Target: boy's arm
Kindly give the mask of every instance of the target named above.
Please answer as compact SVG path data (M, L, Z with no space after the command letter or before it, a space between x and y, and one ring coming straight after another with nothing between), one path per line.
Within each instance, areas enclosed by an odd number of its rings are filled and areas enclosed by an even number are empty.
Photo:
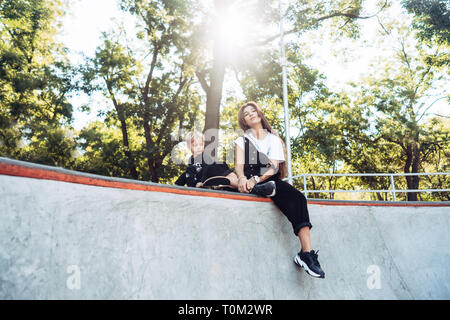
M202 183L206 180L208 179L208 166L214 164L214 162L210 156L204 152L202 154L202 168L200 172L199 171L199 176L201 175L200 179L198 179L196 180Z
M175 182L176 185L183 186L185 185L187 181L186 176L186 172L184 172Z
M201 173L202 175L200 180L199 181L203 183L204 181L208 179L208 169L209 165L204 165L202 168Z
M196 185L196 181L195 176L196 178L197 172L196 168L194 165L190 164L187 169L186 172L186 185L189 187L195 187Z

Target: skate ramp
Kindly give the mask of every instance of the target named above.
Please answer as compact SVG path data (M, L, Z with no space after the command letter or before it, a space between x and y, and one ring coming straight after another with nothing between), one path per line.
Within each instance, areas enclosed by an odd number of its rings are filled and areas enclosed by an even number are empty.
M286 299L450 299L450 210L448 203L417 203L415 207L404 203L366 203L309 201L309 212L313 227L311 231L313 248L319 251L319 260L326 274L326 279L313 279L294 264L292 259L300 247L289 222L269 199L247 195L159 185L122 179L114 179L0 158L0 299Z

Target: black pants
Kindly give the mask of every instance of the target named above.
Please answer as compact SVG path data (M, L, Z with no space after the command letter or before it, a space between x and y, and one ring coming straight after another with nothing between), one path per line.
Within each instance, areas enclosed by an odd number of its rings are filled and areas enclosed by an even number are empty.
M272 176L272 177L263 182L263 183L271 180L275 181L276 187L276 195L271 198L275 204L282 212L288 219L292 225L294 234L297 236L301 228L306 227L312 228L309 218L309 216L306 197L303 194L288 183L278 178L278 176Z
M209 165L208 165L203 168L205 171L201 180L203 180L200 182L204 182L207 179L211 177L218 176L226 176L231 173L233 172L226 163L214 163Z

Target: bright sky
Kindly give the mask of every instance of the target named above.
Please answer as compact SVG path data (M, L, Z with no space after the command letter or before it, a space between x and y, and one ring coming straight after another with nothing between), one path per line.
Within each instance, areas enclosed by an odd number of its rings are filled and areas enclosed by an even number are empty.
M364 37L356 42L344 41L337 43L319 40L320 36L312 34L308 35L309 39L304 39L315 44L314 55L310 62L312 66L318 69L327 76L327 85L334 90L340 90L349 81L354 81L365 75L375 55L383 54L389 54L389 50L380 49L375 46L366 46L372 42L375 35L377 24L376 19L364 20ZM101 43L101 33L116 28L119 23L123 21L124 14L118 9L117 2L113 0L72 0L70 4L70 9L63 21L63 32L60 36L60 39L70 51L69 57L74 64L82 62L82 54L90 57L94 55L96 47ZM76 109L86 104L91 105L91 114L76 110L74 114L75 121L74 125L75 129L80 129L90 121L95 119L99 105L111 104L99 94L94 94L90 97L81 93L71 99ZM439 114L450 115L450 107L443 98L434 104L431 111ZM334 50L346 50L346 58L338 58L332 54ZM127 27L133 25L132 20L127 19ZM225 92L229 89L225 87Z
M63 21L63 31L60 39L68 46L72 53L81 52L89 56L93 55L97 46L101 43L101 33L110 30L116 26L124 14L118 9L117 1L113 0L71 0L69 9ZM78 62L74 56L71 58Z
M71 0L69 9L63 21L63 31L59 38L70 51L69 58L73 64L78 64L83 62L83 55L90 57L94 56L95 50L101 43L101 36L102 32L109 31L113 29L118 23L123 15L119 9L116 1L108 0ZM98 93L88 96L83 93L78 93L71 100L75 107L74 114L74 125L75 129L79 130L89 122L95 119L100 104L111 104ZM91 113L81 112L78 108L84 105L91 105Z

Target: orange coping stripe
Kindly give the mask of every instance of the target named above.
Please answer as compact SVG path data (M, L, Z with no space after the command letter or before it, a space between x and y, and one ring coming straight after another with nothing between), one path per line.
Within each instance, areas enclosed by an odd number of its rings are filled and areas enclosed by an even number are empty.
M14 164L0 163L0 174L7 175L58 181L104 187L144 191L162 192L186 195L229 199L262 202L272 202L272 199L261 197L252 197L244 195L229 193L219 193L204 191L186 190L162 186L158 186L129 182L111 181L99 178L81 176L74 174L64 173L46 169L28 167ZM335 202L318 201L309 198L307 204L341 206L372 206L395 207L449 207L450 203L400 203L352 202L339 201Z
M257 197L251 197L243 195L235 194L216 193L212 192L191 190L183 190L175 188L171 188L162 186L157 186L128 182L110 181L99 178L93 178L64 173L38 168L30 168L24 166L0 163L0 174L32 178L38 179L53 180L74 183L96 186L145 191L162 192L196 196L202 196L220 198L251 201L264 202L271 202L271 200L267 198Z

